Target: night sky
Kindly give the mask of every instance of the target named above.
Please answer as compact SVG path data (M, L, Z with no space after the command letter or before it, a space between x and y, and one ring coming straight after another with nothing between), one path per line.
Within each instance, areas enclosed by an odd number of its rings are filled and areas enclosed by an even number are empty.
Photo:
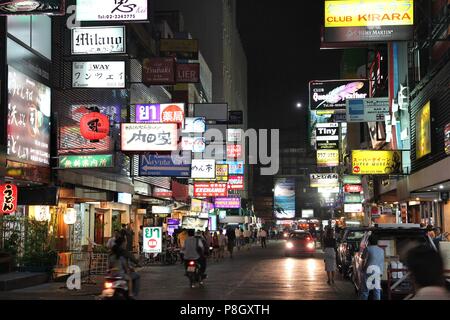
M316 0L312 1L286 0L271 1L267 0L238 0L237 11L238 27L247 57L248 69L248 81L249 127L256 128L298 128L300 137L299 141L306 144L306 134L308 95L308 81L315 79L332 79L338 76L341 55L339 50L320 50L320 29L323 19L323 1ZM296 101L301 101L304 107L300 110L296 108Z

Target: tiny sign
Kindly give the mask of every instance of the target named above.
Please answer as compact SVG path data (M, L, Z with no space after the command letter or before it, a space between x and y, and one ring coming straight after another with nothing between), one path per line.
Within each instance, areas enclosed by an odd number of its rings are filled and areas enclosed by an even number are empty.
M143 251L146 253L161 253L162 251L162 228L160 227L146 227L144 228L143 237Z

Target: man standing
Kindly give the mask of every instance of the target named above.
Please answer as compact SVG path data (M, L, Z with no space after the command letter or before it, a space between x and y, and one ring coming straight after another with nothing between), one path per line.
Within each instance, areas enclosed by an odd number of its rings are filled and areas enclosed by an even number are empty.
M230 228L228 228L227 231L227 240L228 238L227 247L230 254L230 258L233 258L233 252L235 244L236 239L237 241L236 235L236 231Z
M127 249L129 252L133 252L134 234L135 234L132 228L132 223L130 223L127 225L126 232L127 245Z
M247 247L247 250L250 250L250 238L252 233L251 232L248 228L244 231L244 234L243 232L245 246Z
M369 245L366 249L364 255L366 255L365 262L363 269L362 283L360 285L360 300L368 300L370 290L373 290L373 294L374 300L381 300L381 278L383 274L384 270L384 261L385 259L384 250L378 246L378 241L373 234L369 238Z
M266 233L265 229L261 229L260 231L260 235L261 243L262 248L266 248L267 246L266 247L267 231Z
M234 237L236 242L237 243L235 243L238 250L240 250L241 242L241 238L243 234L242 233L240 228L238 226L235 230L235 237Z

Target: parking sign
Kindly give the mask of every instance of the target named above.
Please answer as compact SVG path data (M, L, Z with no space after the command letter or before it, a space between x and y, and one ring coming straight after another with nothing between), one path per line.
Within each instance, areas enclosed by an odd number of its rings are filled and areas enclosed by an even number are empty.
M144 228L143 239L143 251L146 253L161 253L162 251L162 228L160 227L146 227Z

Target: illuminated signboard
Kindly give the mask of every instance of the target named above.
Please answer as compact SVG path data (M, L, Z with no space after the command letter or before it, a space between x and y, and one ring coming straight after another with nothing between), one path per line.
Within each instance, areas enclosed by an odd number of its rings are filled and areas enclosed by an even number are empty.
M194 183L194 197L225 197L228 195L227 184L225 183L196 183L198 182Z
M184 103L170 103L168 104L144 104L136 105L136 122L141 123L176 123L183 127L185 119L184 116Z
M241 158L242 154L242 145L238 144L227 144L227 158L231 158L233 159L237 158Z
M317 167L334 167L339 165L339 150L317 150Z
M124 151L173 151L177 150L178 144L178 137L177 124L168 123L164 124L142 123L121 123L121 150Z
M278 178L275 180L274 199L274 213L277 219L291 219L295 217L296 207L296 190L295 178Z
M228 189L231 190L243 190L244 188L244 176L240 175L232 175L234 176L229 176L228 183Z
M219 161L218 164L228 164L229 168L229 174L232 175L243 175L244 173L244 161Z
M222 209L236 209L241 207L241 198L239 197L216 197L214 200L214 204L215 208Z
M347 213L359 213L363 212L363 207L361 203L356 203L352 204L344 204L344 212Z
M385 121L386 116L390 114L389 99L387 98L368 98L364 99L351 99L347 100L347 111L346 116L347 122L370 122Z
M195 179L195 181L208 181L227 182L228 180L228 165L226 164L216 164L216 175L214 179Z
M105 168L114 167L113 157L112 154L108 154L104 155L71 155L63 156L59 158L59 167L63 169L75 169L98 168Z
M149 154L147 155L141 155L139 158L139 176L169 177L183 177L185 178L190 177L191 161L191 157L187 155L180 156L177 160L171 155L159 155Z
M182 150L187 151L191 151L195 153L203 153L205 150L206 146L206 142L204 137L182 137L181 148Z
M185 118L185 124L184 128L182 132L185 133L204 133L206 130L206 121L204 117L189 117Z
M362 178L361 176L353 175L344 175L343 178L343 183L346 184L361 184L362 182Z
M160 52L162 56L167 57L177 57L178 59L191 60L198 60L198 50L199 52L198 40L192 39L175 39L171 38L169 39L160 39Z
M358 27L373 26L412 25L414 24L414 0L336 0L325 1L325 27Z
M8 111L7 132L8 142L7 155L9 159L41 166L49 166L50 162L50 128L51 106L51 89L9 66L8 69Z
M325 1L325 19L324 42L379 42L409 40L413 38L414 24L414 0L335 0L333 1Z
M94 1L88 0L76 0L76 20L79 21L144 21L148 20L148 0L125 0L127 1L109 0Z
M125 26L109 26L107 27L88 27L72 28L72 54L80 55L81 54L121 54L126 53Z
M422 158L424 156L431 153L431 129L430 102L427 102L423 108L417 113L416 118L416 159Z
M72 67L72 88L125 88L125 61L74 61Z
M142 80L144 84L151 85L166 85L175 84L175 58L157 58L147 58L143 60L143 65Z
M339 149L339 123L317 123L315 126L315 132L316 136L315 137L317 149L321 150L328 149Z
M176 83L199 83L200 81L200 64L198 63L178 63L176 66Z
M313 218L314 216L314 209L302 209L302 218Z
M17 207L18 191L18 190L17 186L9 183L5 184L0 185L0 212L4 214L10 214L15 212Z
M362 185L357 185L348 184L344 185L344 192L349 193L358 193L362 192Z
M310 109L318 111L335 110L339 109L344 110L346 109L346 99L367 98L369 95L369 82L365 79L359 79L357 80L336 80L316 81L312 81L309 83L310 103Z
M191 178L197 178L214 179L216 174L216 163L214 159L194 159L192 160L191 169Z
M313 173L315 174L310 174L310 187L315 188L328 188L339 187L339 175L334 173Z
M344 194L344 203L361 203L364 199L362 195L360 194Z
M0 3L0 16L5 15L64 15L64 0L2 0Z
M386 174L400 174L402 167L402 159L400 151L370 150L352 150L352 173L360 175L369 174L383 175Z

